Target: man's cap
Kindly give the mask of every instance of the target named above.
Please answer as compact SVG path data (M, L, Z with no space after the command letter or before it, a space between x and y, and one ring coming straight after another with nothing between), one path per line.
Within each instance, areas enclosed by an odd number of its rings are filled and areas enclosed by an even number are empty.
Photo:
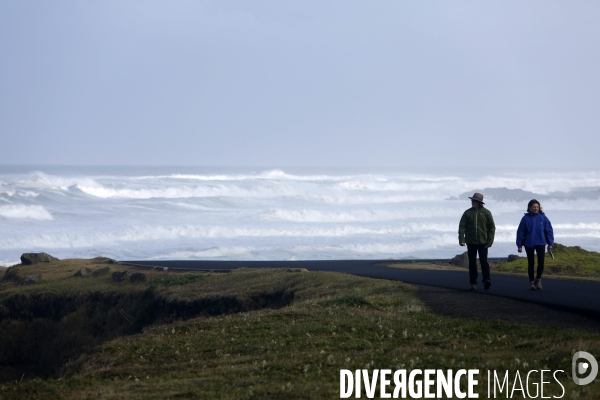
M482 204L486 204L483 201L483 195L479 193L473 193L475 194L471 197L468 198L475 201L476 201Z

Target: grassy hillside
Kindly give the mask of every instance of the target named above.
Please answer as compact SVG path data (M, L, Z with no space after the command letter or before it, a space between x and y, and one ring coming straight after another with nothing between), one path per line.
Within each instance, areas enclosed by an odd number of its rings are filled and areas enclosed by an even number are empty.
M553 249L555 257L553 261L547 253L545 257L545 264L544 275L557 275L585 277L600 277L600 253L585 250L577 246L570 247L558 244L554 244ZM494 269L500 271L513 272L527 274L527 258L523 249L522 258L516 261L499 265ZM537 254L535 265L537 266Z
M3 314L2 339L20 347L14 342L43 319L63 336L70 329L74 330L69 337L95 335L88 328L90 321L103 315L108 327L123 333L115 337L103 336L95 343L84 347L49 374L36 377L29 372L21 379L25 365L11 371L18 377L0 384L0 399L54 398L135 399L195 398L210 399L290 398L307 399L339 398L339 369L479 368L481 398L487 387L487 369L519 371L524 375L531 369L562 369L570 374L571 356L576 349L600 355L600 335L596 334L496 322L444 317L432 314L416 299L414 287L401 282L372 279L326 272L293 273L282 270L239 270L225 274L150 272L147 283L112 282L109 277L71 278L77 267L91 261L73 260L18 268L20 276L44 269L49 280L30 286L18 286L14 280L0 283L0 309ZM598 399L600 383L579 387L563 374L567 398ZM25 315L19 304L26 303L33 307L49 299L66 307L47 317ZM544 395L560 395L561 389L556 383L546 386ZM77 300L78 308L63 300L70 296ZM35 340L46 346L46 335L40 334ZM20 323L22 331L15 333L10 323ZM58 341L59 346L69 347L69 341ZM136 332L130 330L136 324L140 325ZM118 265L110 268L126 269Z

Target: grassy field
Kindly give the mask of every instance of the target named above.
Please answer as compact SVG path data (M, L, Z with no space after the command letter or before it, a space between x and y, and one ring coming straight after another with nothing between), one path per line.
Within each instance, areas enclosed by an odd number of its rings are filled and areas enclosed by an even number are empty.
M587 386L576 386L570 378L571 358L574 352L584 350L600 356L600 335L589 333L479 320L444 317L430 313L415 296L415 288L404 283L322 272L294 273L283 270L237 270L231 273L183 274L150 270L147 283L112 282L109 276L76 278L70 276L85 263L96 268L98 263L87 260L69 260L59 262L16 267L19 278L43 271L45 279L33 286L17 286L18 278L0 281L0 328L4 345L0 349L0 364L6 357L14 347L43 353L45 345L78 348L76 353L48 351L51 356L65 359L50 372L36 376L24 365L3 369L13 377L0 384L0 399L110 399L166 399L185 398L246 399L255 398L308 399L339 398L339 369L480 369L480 398L486 398L487 370L510 371L512 378L518 369L523 376L531 369L565 370L561 380L568 399L599 399L600 393L599 380ZM546 386L545 395L561 395L562 387L555 383ZM36 324L46 328L39 336L33 337L26 332L36 329ZM89 340L83 346L75 339L79 335ZM37 341L37 347L27 349L27 341ZM125 266L111 265L111 270L124 270ZM56 306L41 306L48 301ZM31 307L40 309L31 314Z
M568 247L556 243L552 248L556 259L552 260L547 253L545 259L544 275L555 276L584 277L600 278L600 253L585 250L577 246ZM523 274L527 275L527 261L524 249L522 254L524 258L512 262L499 265L495 270ZM536 256L536 268L537 266L537 254Z
M555 244L554 249L555 260L551 259L547 253L545 256L545 266L543 277L549 277L571 279L578 279L596 281L600 280L600 253L585 250L577 246L568 247L559 244ZM466 267L455 266L443 261L435 262L423 262L415 261L410 263L404 262L394 262L381 264L392 268L415 269L444 270L465 271ZM490 268L493 273L503 273L524 276L528 275L528 265L524 250L520 259L510 262L490 262ZM535 264L537 269L537 254Z

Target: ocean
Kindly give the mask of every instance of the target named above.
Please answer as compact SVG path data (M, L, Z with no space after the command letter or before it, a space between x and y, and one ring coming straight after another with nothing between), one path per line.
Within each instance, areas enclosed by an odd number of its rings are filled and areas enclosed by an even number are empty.
M486 205L493 213L497 228L495 242L489 253L490 257L503 257L516 253L515 239L517 226L530 198L538 198L554 227L556 242L567 245L577 245L589 250L600 251L600 171L481 171L476 168L464 171L439 170L432 171L275 168L142 167L13 166L0 166L0 265L8 266L19 262L20 254L27 252L46 252L58 258L88 258L103 256L119 260L286 260L451 258L465 250L457 245L458 220L471 203L467 198L477 191L484 193Z

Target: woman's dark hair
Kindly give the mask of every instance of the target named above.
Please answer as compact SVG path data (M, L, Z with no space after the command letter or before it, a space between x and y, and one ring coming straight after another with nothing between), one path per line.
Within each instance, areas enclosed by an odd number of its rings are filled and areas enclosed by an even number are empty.
M539 213L544 214L541 204L535 199L533 199L529 201L527 208L527 212L529 212L531 207L533 204L537 204L539 207Z

